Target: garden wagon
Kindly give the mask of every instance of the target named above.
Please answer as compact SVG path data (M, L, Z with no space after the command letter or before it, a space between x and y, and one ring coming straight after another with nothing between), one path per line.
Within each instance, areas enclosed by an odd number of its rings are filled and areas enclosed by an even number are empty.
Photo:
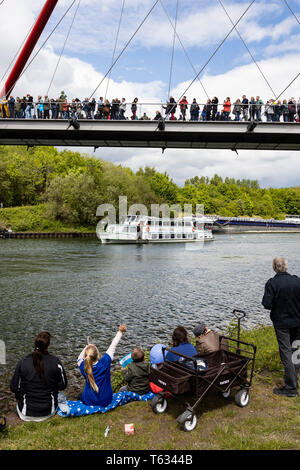
M167 405L167 397L176 397L191 392L194 400L194 404L186 403L186 410L176 419L185 431L192 431L197 425L196 409L205 396L210 392L215 391L220 397L229 398L232 389L238 387L235 396L235 403L242 408L248 405L250 398L250 388L252 384L256 351L256 346L240 340L240 320L247 314L239 309L232 312L238 320L238 335L237 339L225 336L219 336L219 350L200 357L207 361L207 368L200 371L196 363L200 356L189 357L167 348L163 348L164 363L157 364L157 368L151 366L150 381L162 389L149 403L155 413L162 413L166 411ZM192 365L188 368L177 362L168 361L165 357L165 351L170 351L177 356L179 360L187 361Z

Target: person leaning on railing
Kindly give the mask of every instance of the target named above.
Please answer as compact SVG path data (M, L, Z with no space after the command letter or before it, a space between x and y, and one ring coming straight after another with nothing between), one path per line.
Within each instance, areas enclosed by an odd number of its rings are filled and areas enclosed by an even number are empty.
M229 120L229 115L231 111L231 104L230 97L227 97L223 104L223 110L222 114L223 118L225 121Z
M212 108L212 120L215 121L217 117L218 113L218 105L219 101L217 97L216 96L211 100Z
M240 99L237 99L234 104L233 113L235 117L235 121L240 121L240 117L242 109L242 105Z
M261 100L259 96L257 96L255 102L255 107L254 105L255 111L255 116L256 120L260 121L262 120L261 117L262 107L264 104L262 100Z

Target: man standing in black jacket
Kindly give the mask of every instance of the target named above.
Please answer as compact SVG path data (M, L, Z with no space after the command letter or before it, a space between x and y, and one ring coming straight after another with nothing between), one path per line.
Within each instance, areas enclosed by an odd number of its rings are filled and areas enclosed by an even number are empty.
M299 368L297 352L295 356L294 352L297 348L297 345L293 343L300 339L300 279L294 275L290 275L287 271L288 266L286 258L275 258L273 261L273 268L276 274L273 278L269 279L265 286L265 290L262 303L265 308L271 311L270 317L273 323L279 347L279 354L284 367L285 375L285 384L283 388L274 388L274 393L284 396L293 397L298 396L298 372Z

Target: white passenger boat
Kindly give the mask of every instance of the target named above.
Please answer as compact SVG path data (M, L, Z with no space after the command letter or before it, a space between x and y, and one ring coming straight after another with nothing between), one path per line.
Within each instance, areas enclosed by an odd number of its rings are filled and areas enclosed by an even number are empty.
M212 217L188 217L169 219L171 218L160 218L137 215L128 215L123 223L119 224L108 224L104 229L96 232L102 243L117 244L144 243L171 243L204 242L213 240L212 227L214 220Z

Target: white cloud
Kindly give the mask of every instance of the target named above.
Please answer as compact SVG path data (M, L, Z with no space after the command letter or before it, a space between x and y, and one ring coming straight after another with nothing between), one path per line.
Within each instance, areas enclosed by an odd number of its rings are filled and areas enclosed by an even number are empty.
M251 63L238 67L236 67L223 74L215 75L203 75L203 81L208 92L212 96L217 95L221 102L227 95L234 101L245 93L250 97L260 95L265 101L272 97L272 93L262 78L255 64ZM271 84L278 96L281 93L291 80L296 76L299 71L297 65L299 61L299 54L288 54L282 57L276 57L257 62ZM196 97L200 101L201 96L203 101L203 92L197 80L188 91L189 98ZM182 96L191 82L185 82L179 84L176 88L172 90L172 94L176 99ZM299 79L286 91L284 97L299 96Z
M240 151L239 156L228 150L167 150L162 156L161 149L97 149L96 156L126 165L135 170L146 165L154 166L160 171L167 171L177 183L183 184L184 180L197 174L211 176L215 173L225 176L258 179L262 185L285 186L299 184L300 164L298 153L294 152ZM49 96L57 97L62 89L66 92L69 98L89 96L105 72L101 59L94 63L75 52L78 47L88 51L89 43L92 50L104 39L103 44L111 43L115 33L115 26L117 22L110 24L111 34L107 40L105 27L100 35L99 30L105 20L120 8L120 0L82 0L77 31L73 37L76 48L70 57L63 56ZM249 63L239 67L233 67L225 73L216 75L211 68L202 79L210 95L217 95L221 102L228 94L233 100L245 93L249 96L259 94L265 101L271 97L271 92L261 78L254 64ZM41 0L11 0L1 6L2 24L1 33L2 43L8 46L0 49L0 63L3 71L17 49L32 23L41 6ZM284 29L290 33L293 24L289 21L279 21L277 31L267 26L265 36L273 37L271 44L275 57L261 60L259 64L267 76L276 92L282 91L289 81L298 73L299 53L293 52L280 57L277 53L287 51L287 44L284 40L279 44L276 40L284 34ZM201 41L209 40L208 35L216 41L216 34L224 35L230 28L228 21L215 6L207 8L210 24L206 20L206 16L198 17L194 15L197 5L191 0L186 0L187 18L182 18L179 24L184 41L191 45ZM46 93L58 56L55 41L41 53L18 83L14 91L14 95L22 95L29 92L35 96ZM129 103L137 95L140 101L160 102L164 92L165 85L162 81L153 78L151 82L143 83L125 80L119 81L111 80L109 96L125 96ZM149 49L161 39L163 44L168 44L167 33L159 30L170 26L163 20L159 21L163 14L158 10L154 19L157 23L150 22L140 39ZM259 2L240 29L241 33L247 35L251 26L260 28L258 18L261 13L273 12L273 17L282 13L282 8L278 3ZM127 0L131 10L127 26L126 37L152 3L152 0ZM206 99L198 80L188 92L189 101L195 96L203 103ZM235 19L245 7L246 2L231 2L225 5ZM171 92L178 99L190 82L179 83ZM287 98L292 95L298 98L300 88L298 80L285 94ZM71 1L60 1L59 15ZM143 67L140 56L137 56L136 67ZM106 83L104 83L96 95L104 94ZM18 15L12 14L13 7L18 8ZM172 2L168 1L166 5L171 12ZM103 17L97 15L101 4ZM233 48L231 59L235 60L235 52ZM218 17L217 23L212 23L214 16ZM154 108L150 109L149 114L154 115ZM84 152L88 149L76 149ZM255 29L255 34L262 34ZM212 33L211 24L215 26Z

